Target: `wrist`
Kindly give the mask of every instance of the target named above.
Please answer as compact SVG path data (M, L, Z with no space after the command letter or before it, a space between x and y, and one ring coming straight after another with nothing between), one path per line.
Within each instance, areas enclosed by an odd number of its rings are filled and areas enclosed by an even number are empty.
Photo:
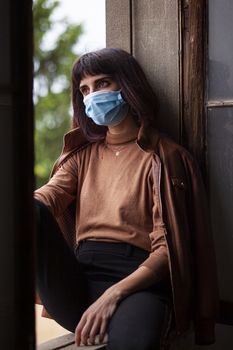
M114 285L108 290L108 293L111 293L112 296L117 303L119 303L123 298L127 296L126 290L125 292L124 290L120 284L121 283L118 283Z

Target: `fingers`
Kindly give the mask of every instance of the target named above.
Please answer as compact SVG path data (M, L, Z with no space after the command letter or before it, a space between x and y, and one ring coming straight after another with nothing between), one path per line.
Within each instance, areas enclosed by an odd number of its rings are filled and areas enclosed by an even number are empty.
M107 326L109 320L112 316L114 312L117 305L117 301L114 294L105 292L102 296L93 303L84 313L81 319L76 328L75 333L75 340L78 347L81 343L87 345L89 338L89 343L94 343L95 338L98 333L100 334L99 340L102 341L106 332Z
M99 342L102 343L104 339L106 333L108 322L108 318L103 318L102 321L99 332Z
M81 342L81 334L83 327L85 323L84 318L84 316L83 316L77 326L75 330L75 342L77 346L80 346Z
M95 339L95 337L98 333L100 328L101 319L92 315L88 315L90 316L88 317L83 316L75 330L75 337L76 345L79 346L81 345L79 344L88 345L88 343L93 344Z
M90 345L93 345L95 343L95 339L96 335L100 332L99 331L101 323L101 319L97 319L99 318L95 319L93 323L90 331L89 334L88 343L89 341Z
M75 333L75 341L77 346L80 346L81 344L86 345L91 345L95 343L95 339L98 333L99 335L99 340L100 344L103 340L106 332L108 322L108 318L102 318L91 316L93 317L86 318L88 317L83 317L76 328Z
M90 332L92 328L93 319L89 319L91 320L87 320L87 321L83 328L81 332L81 343L85 345L89 344L88 343L88 340Z

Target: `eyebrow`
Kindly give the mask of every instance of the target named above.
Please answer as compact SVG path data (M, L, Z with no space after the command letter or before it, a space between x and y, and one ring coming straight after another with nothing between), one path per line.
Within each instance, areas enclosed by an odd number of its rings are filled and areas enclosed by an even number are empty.
M97 83L102 80L108 78L108 79L112 79L113 80L112 76L110 75L105 75L95 80L94 83ZM79 88L79 89L83 89L81 88L86 87L86 84L82 84L84 85L80 85Z

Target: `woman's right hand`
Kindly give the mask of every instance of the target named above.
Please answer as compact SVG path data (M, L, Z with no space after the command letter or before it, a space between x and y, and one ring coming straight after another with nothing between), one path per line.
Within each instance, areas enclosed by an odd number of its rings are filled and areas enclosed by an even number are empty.
M102 342L106 333L107 328L109 321L116 309L117 305L122 298L116 284L108 289L83 313L82 317L77 326L75 332L75 341L77 346L83 345L94 344L96 335L99 334L99 342Z

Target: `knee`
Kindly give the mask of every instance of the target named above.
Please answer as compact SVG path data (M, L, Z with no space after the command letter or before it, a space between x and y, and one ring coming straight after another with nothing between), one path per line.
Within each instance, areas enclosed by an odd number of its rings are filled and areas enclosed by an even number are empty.
M54 229L56 230L58 226L54 216L53 215L47 206L42 202L36 199L34 199L35 207L35 213L37 233L40 236L49 231L51 236L53 234L51 233Z

